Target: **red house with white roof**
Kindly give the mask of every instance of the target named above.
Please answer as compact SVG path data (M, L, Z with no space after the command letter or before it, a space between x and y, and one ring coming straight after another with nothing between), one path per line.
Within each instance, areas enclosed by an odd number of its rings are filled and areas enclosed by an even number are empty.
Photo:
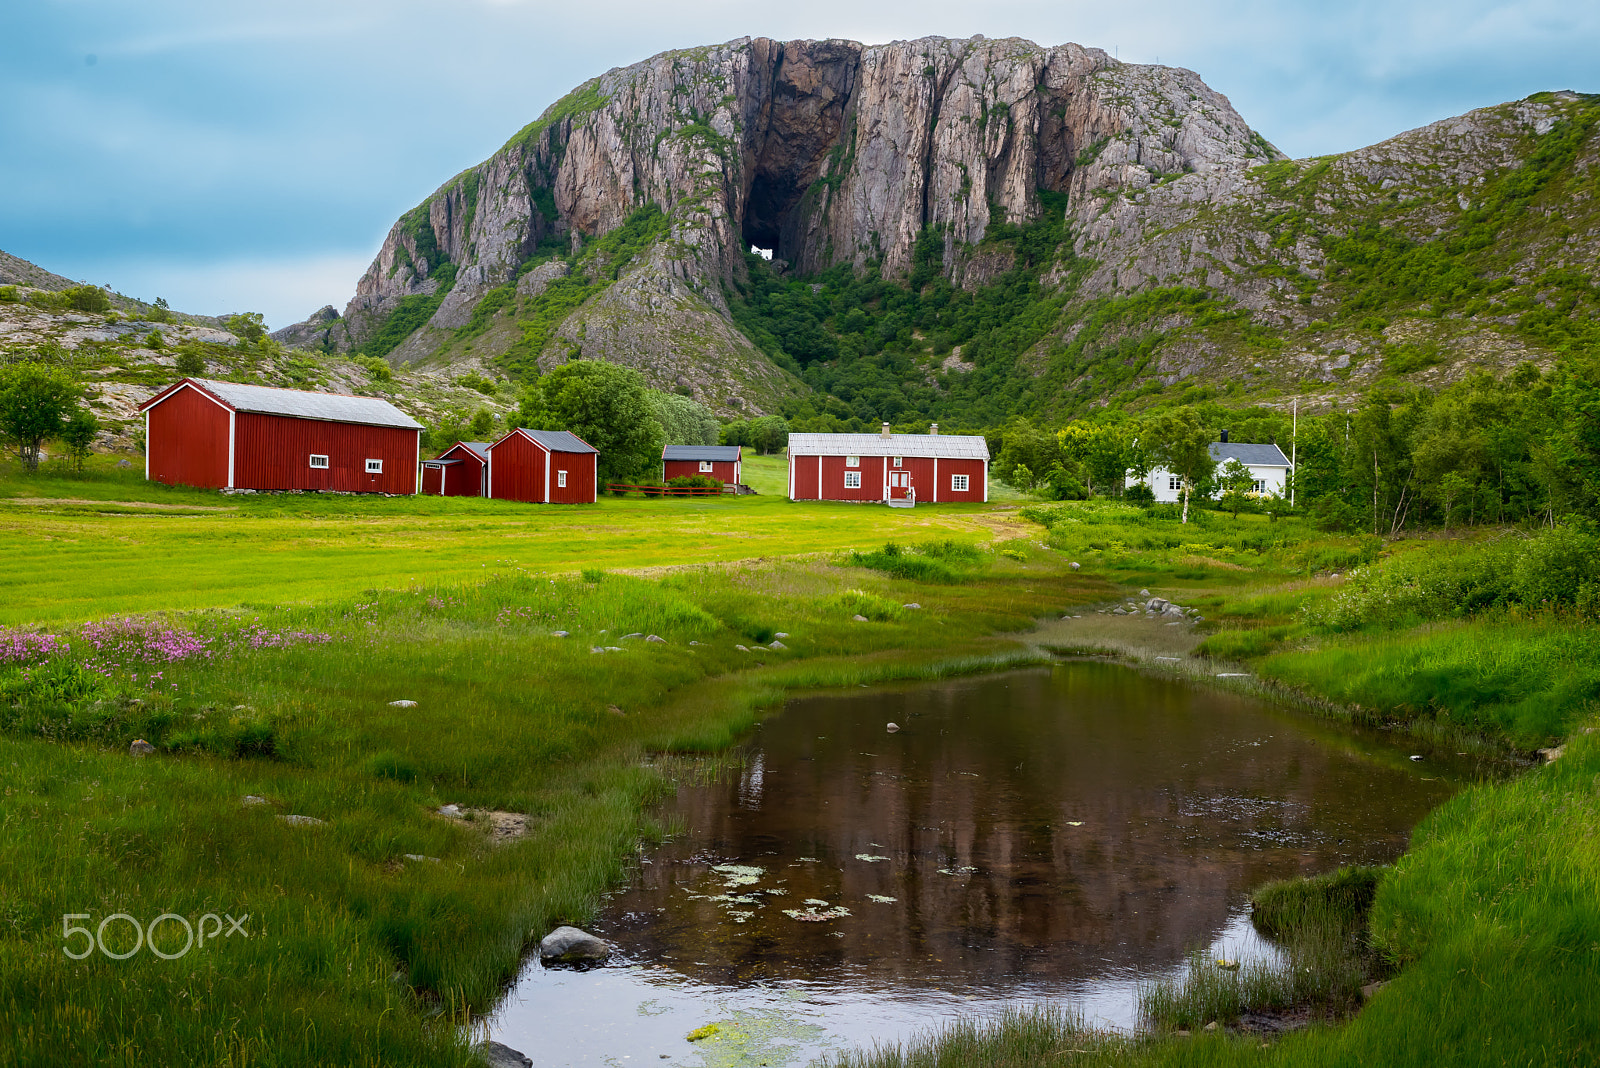
M422 461L421 493L427 495L456 496L487 496L488 457L488 442L458 442L434 459Z
M421 424L385 400L184 377L140 406L146 422L146 478L167 483L214 489L315 490L409 494L417 492Z
M892 434L886 422L880 434L843 434L797 433L788 435L789 497L795 500L826 500L886 503L899 508L921 503L986 502L989 453L986 440L980 436L939 435L935 423L928 434Z
M488 462L487 497L536 503L596 503L598 450L568 431L546 431L517 428L487 447Z

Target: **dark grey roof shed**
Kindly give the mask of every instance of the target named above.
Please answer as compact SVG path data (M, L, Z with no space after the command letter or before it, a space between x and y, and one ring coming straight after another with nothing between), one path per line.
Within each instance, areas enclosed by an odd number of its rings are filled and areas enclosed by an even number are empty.
M663 448L662 460L695 461L714 461L729 462L738 461L741 457L741 448L736 446L672 445L668 445Z
M1234 459L1247 466L1279 466L1287 468L1291 466L1290 461L1276 444L1231 443L1215 442L1209 446L1210 456L1215 463L1222 464Z

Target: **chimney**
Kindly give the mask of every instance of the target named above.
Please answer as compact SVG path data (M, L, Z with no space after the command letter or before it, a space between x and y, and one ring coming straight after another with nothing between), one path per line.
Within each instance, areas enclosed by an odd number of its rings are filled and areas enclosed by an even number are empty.
M883 438L887 438L891 437L890 424L889 422L883 422L881 426L881 435Z
M1229 433L1228 429L1222 429L1220 432L1220 443L1225 444L1229 442Z
M938 423L931 423L929 431L929 436L936 436L939 434Z

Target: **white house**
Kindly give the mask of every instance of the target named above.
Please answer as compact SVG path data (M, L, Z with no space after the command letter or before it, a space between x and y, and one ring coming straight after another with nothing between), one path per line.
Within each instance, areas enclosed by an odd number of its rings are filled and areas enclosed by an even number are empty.
M1208 446L1211 459L1219 468L1232 460L1237 460L1250 471L1253 480L1252 493L1267 497L1282 497L1287 495L1287 480L1291 467L1290 461L1276 444L1229 443L1224 430L1221 440ZM1151 470L1146 480L1158 502L1178 502L1182 496L1181 479L1161 466ZM1140 481L1129 475L1125 484L1131 487Z

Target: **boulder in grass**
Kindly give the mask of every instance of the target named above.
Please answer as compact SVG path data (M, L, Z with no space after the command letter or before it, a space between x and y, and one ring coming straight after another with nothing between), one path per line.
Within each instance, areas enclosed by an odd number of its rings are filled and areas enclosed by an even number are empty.
M412 708L417 707L417 701L403 699L389 702L389 707L404 708Z
M129 752L131 756L138 757L146 756L155 753L155 747L144 739L135 739L130 746Z
M774 639L769 645L768 648L774 650L784 650L789 648L781 642Z
M1071 562L1069 566L1072 571L1076 571L1080 570L1081 565L1077 562Z
M622 636L620 640L625 640L636 639L645 637L644 632L633 632Z
M567 926L562 926L549 933L541 940L539 949L541 960L553 963L581 963L602 961L610 955L611 947L607 942L578 928Z
M918 603L914 602L904 604L902 608L914 610L920 610L922 606Z
M860 614L856 614L852 617L853 621L864 622L869 622L868 617Z
M256 795L245 795L242 799L242 805L246 807L262 806L270 803L266 798Z
M647 642L666 643L667 640L655 634L649 634L645 639Z
M558 630L553 632L552 633L551 637L565 638L570 636L570 632L563 630Z
M786 638L790 636L788 632L775 632L773 636L779 639Z
M277 819L294 826L322 826L326 824L324 820L314 817L296 814L280 815Z

